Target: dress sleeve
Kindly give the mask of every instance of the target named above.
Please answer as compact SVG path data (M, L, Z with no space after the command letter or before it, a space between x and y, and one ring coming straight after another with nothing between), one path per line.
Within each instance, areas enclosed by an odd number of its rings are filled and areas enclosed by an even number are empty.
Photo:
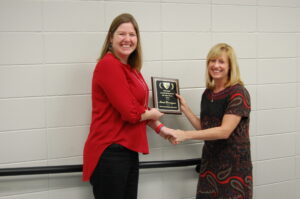
M101 62L100 66L95 70L96 83L103 89L107 97L112 105L120 114L122 119L128 122L133 123L139 122L141 118L141 114L145 112L146 108L141 105L135 98L131 92L129 86L127 78L124 69L117 63L112 62L108 60L104 60L106 61Z
M245 87L240 86L231 93L229 97L229 102L227 107L225 111L225 114L232 114L237 115L243 117L249 117L251 109L250 96L248 92Z

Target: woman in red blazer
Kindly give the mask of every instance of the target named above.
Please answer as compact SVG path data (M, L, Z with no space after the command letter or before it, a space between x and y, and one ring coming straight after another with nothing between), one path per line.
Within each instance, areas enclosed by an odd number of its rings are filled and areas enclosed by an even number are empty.
M89 135L86 141L84 149L83 180L86 181L90 180L95 198L108 199L133 199L137 198L137 193L139 170L138 166L139 164L138 152L146 154L149 153L146 131L147 124L154 129L164 137L168 135L168 128L160 128L163 126L158 120L163 114L154 108L148 108L148 102L149 92L148 87L140 72L142 64L140 37L138 26L136 21L132 15L128 14L121 14L114 19L107 34L101 55L93 73L92 88L92 118Z

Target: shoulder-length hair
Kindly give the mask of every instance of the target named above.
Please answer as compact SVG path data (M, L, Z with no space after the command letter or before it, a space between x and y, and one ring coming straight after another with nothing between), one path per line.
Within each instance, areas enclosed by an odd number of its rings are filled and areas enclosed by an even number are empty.
M106 36L105 42L104 42L99 60L102 59L107 52L110 52L115 55L112 49L111 48L111 42L110 42L113 35L119 26L124 23L131 23L134 27L135 31L137 35L137 46L135 50L131 53L128 59L128 64L133 68L139 71L141 70L142 64L142 54L140 36L138 24L132 15L128 13L123 13L116 17L112 22Z
M209 62L214 59L221 57L224 52L226 56L227 54L229 65L228 80L225 86L226 87L232 86L237 84L244 85L241 79L240 74L239 68L236 55L232 47L229 45L225 43L220 43L212 47L207 56L206 65L206 75L205 73L206 79L206 87L210 89L212 89L215 87L215 83L213 79L209 73L208 68Z

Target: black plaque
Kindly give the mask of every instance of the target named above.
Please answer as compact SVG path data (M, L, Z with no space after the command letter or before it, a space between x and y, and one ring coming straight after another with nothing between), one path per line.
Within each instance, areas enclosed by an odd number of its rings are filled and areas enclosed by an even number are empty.
M179 95L179 80L177 79L158 77L151 77L152 86L153 98L153 106L163 113L174 114L181 114L180 103L179 99L177 98L175 94L178 93Z

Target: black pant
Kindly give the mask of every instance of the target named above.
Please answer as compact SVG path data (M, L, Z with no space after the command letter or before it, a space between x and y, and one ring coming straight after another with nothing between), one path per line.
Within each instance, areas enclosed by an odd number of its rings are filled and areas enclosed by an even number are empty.
M130 150L118 144L112 144L104 151L91 177L90 183L92 184L95 199L137 199L137 193L139 173L139 160L138 153Z

